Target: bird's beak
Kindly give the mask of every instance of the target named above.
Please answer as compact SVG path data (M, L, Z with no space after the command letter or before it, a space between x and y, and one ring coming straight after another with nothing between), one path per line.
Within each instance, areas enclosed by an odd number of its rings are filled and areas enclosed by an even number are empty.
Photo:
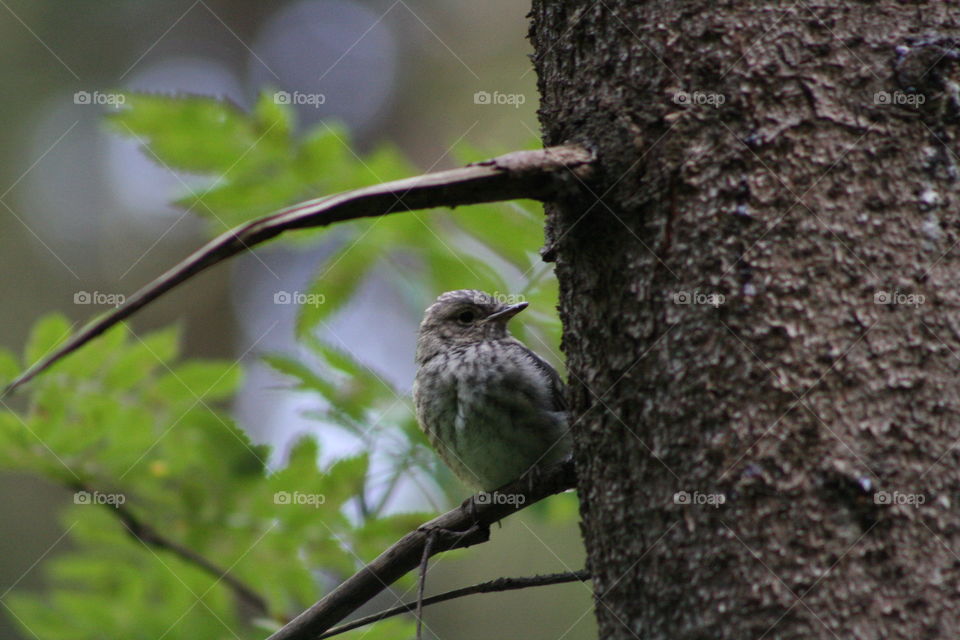
M523 310L528 306L528 302L521 302L507 307L495 313L488 316L484 321L486 323L495 322L499 321L505 323L511 318Z

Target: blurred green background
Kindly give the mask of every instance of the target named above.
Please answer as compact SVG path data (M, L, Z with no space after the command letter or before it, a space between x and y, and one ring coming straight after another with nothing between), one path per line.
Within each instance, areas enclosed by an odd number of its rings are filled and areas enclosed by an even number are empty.
M2 345L18 355L37 317L57 310L78 324L105 308L84 301L132 292L204 242L219 223L169 203L212 186L203 176L171 169L140 149L136 135L121 136L103 124L122 90L215 96L250 111L261 91L282 91L292 99L299 133L342 125L353 141L350 153L363 154L387 142L421 171L456 166L465 146L490 155L530 145L537 135L535 76L530 65L525 2L303 2L65 2L1 0L0 43L4 126L0 131L0 233ZM242 361L247 374L240 394L224 406L254 442L275 445L274 465L281 466L292 440L304 431L318 436L326 463L357 450L358 443L303 415L317 404L259 361L263 353L297 351L295 310L264 303L279 291L307 291L320 266L349 242L384 243L389 236L357 234L310 235L310 241L276 244L205 274L154 305L132 323L137 334L178 323L186 356ZM439 292L408 284L418 271L393 254L378 262L324 326L321 337L374 370L401 393L409 393L416 326L423 307ZM44 593L44 565L72 548L58 510L71 502L71 492L29 473L0 474L0 638L32 638L12 619L4 598L15 589ZM438 557L428 583L428 594L502 576L517 576L582 568L583 554L571 495L554 513L527 511L494 530L492 542L451 558ZM496 595L478 596L428 609L427 625L439 637L594 638L591 592L586 585L573 584ZM469 492L442 474L440 491L413 480L402 483L388 506L391 512L448 508ZM522 334L529 345L560 367L554 310L538 300L541 330ZM513 292L551 278L548 265L503 276ZM449 248L486 255L468 242ZM10 406L22 410L27 400L21 395ZM515 213L525 215L539 208L528 204ZM539 244L522 247L533 255Z

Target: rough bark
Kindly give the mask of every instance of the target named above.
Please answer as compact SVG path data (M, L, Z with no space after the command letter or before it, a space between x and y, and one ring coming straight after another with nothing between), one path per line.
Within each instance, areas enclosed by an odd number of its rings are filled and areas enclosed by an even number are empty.
M959 8L948 2L669 2L534 0L531 33L542 100L540 114L546 144L583 142L597 151L601 176L593 193L550 207L547 255L556 259L571 387L583 531L598 600L596 612L602 638L936 638L960 634L960 473L960 399L957 392L960 351L957 156ZM721 505L676 503L681 490L700 500L726 501Z

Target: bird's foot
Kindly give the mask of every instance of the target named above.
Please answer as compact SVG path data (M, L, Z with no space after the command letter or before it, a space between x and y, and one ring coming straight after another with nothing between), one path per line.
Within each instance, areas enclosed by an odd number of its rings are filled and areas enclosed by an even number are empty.
M535 487L539 484L543 474L543 468L538 464L534 464L526 470L522 476L521 474L521 479L526 479L527 483L527 489L528 493L532 493Z

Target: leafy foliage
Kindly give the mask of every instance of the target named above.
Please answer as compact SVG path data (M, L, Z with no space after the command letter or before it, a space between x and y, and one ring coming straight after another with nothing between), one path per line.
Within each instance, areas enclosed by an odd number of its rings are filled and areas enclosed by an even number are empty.
M476 206L442 214L423 212L353 222L338 227L339 248L318 268L310 293L322 294L327 303L302 307L297 332L312 357L307 361L281 354L267 355L266 362L318 402L312 416L362 439L365 452L379 451L389 441L395 462L375 504L371 504L369 454L338 458L318 469L320 443L304 438L292 447L282 470L268 469L269 448L252 443L222 407L239 386L243 373L235 362L180 359L178 330L169 329L142 336L117 327L34 382L25 410L0 410L0 470L27 471L50 479L75 492L62 517L73 548L43 563L51 586L43 595L17 591L4 600L16 617L39 636L72 639L111 637L260 637L309 604L430 514L384 514L385 506L398 479L415 467L442 487L456 484L427 448L405 396L349 354L318 339L315 330L347 304L374 270L404 293L415 316L440 292L459 287L519 293L531 302L520 337L557 363L558 322L552 312L556 285L534 252L542 241L542 222L535 204L522 202ZM297 139L290 110L264 95L250 113L207 97L128 94L123 110L109 117L113 130L142 142L147 154L168 167L209 177L207 189L181 196L177 203L210 220L212 234L309 197L401 177L418 172L388 145L358 156L340 127L325 124ZM38 321L21 359L0 349L0 381L9 379L70 335L70 323L54 314ZM123 513L210 562L220 571L209 571L181 554L132 535ZM239 604L222 571L252 588L266 601L268 612L257 612ZM410 634L409 620L394 620L364 631L367 640ZM575 510L573 497L559 497L544 514L568 519ZM491 155L460 147L458 163Z
M14 612L44 637L159 637L169 630L188 637L219 637L243 626L229 589L222 581L163 548L152 548L135 538L111 511L122 508L217 565L264 595L277 612L295 611L312 603L318 596L317 582L309 568L321 567L332 576L348 576L378 552L369 542L380 528L395 532L403 520L423 520L425 513L386 518L369 515L358 527L347 506L362 489L367 469L367 456L345 457L318 471L318 445L314 439L303 439L294 446L284 469L267 474L267 447L253 444L216 405L235 391L241 379L236 364L217 361L179 361L177 331L166 330L140 338L121 328L110 331L94 358L72 358L36 383L28 411L0 413L0 463L4 469L35 471L76 490L63 520L77 548L47 564L56 586L47 598L18 593L7 602ZM66 319L52 315L38 323L26 350L34 358L65 336ZM122 612L145 611L147 602L154 616L130 615ZM12 355L2 352L0 360L10 362Z

